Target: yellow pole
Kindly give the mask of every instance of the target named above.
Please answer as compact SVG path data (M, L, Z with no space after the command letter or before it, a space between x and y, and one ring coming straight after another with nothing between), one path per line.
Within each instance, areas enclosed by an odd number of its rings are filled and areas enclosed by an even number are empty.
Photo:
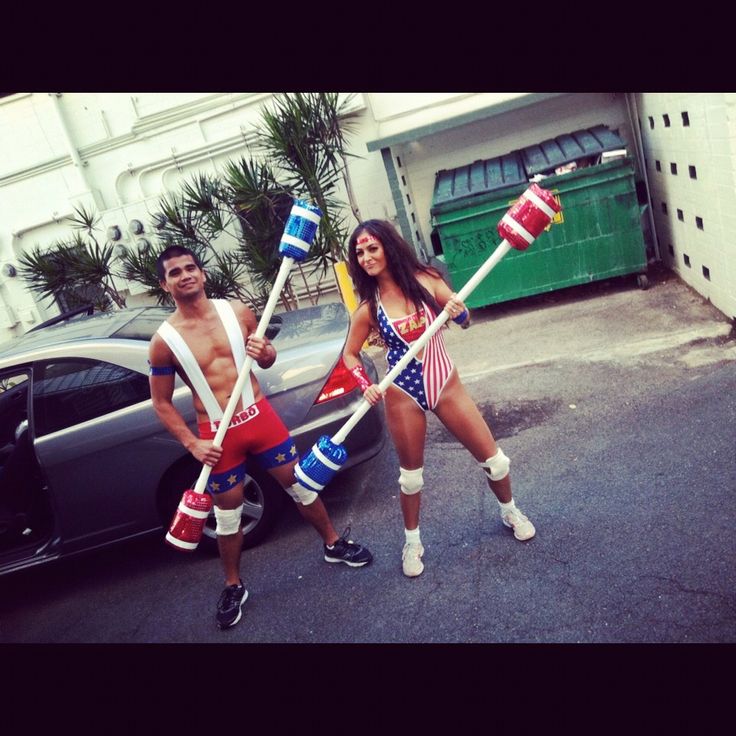
M358 304L358 300L354 290L353 284L348 272L348 264L344 261L339 261L334 264L334 268L338 285L343 300L351 315L357 308Z
M352 280L349 275L347 262L343 261L339 261L334 264L334 269L338 285L342 299L351 314L357 309L359 303L354 288ZM368 348L367 340L363 345L363 350Z

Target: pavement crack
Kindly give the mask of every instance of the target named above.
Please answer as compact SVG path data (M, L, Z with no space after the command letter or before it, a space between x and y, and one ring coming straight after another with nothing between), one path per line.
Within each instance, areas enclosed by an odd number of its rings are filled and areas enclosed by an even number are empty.
M713 597L724 602L728 605L736 608L736 599L732 596L720 593L715 591L688 587L683 584L677 579L658 575L643 575L641 579L649 578L667 583L676 587L678 592L695 595Z

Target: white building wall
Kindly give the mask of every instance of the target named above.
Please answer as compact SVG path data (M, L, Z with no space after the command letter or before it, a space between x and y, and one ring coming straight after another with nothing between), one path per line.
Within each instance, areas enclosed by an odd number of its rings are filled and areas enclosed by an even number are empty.
M272 98L267 93L214 94L90 93L65 93L58 97L61 117L55 108L55 100L47 93L18 94L0 101L0 264L17 264L18 256L36 245L46 246L72 232L64 219L73 213L73 206L81 204L100 213L101 236L110 225L118 225L123 233L122 244L135 245L136 237L127 230L131 220L139 219L149 231L141 237L151 238L150 216L156 212L160 195L177 190L182 183L201 171L220 171L228 161L249 155L262 105ZM361 140L373 133L373 118L364 112L354 139L355 153L362 157L351 162L351 174L358 201L368 216L393 217L387 185L378 154L367 154ZM55 306L37 302L21 278L0 276L0 338L19 334L58 311ZM117 286L130 291L129 305L145 301L141 287L133 282ZM83 166L74 164L64 127ZM15 323L2 309L14 304ZM357 94L354 107L365 110L364 98Z
M736 161L736 95L732 93L640 93L636 98L659 248L662 261L728 317L736 318L736 191L734 176Z
M230 160L247 156L262 106L272 98L269 93L65 93L55 98L46 93L23 93L0 99L0 340L20 333L57 312L56 307L38 303L20 278L6 275L1 266L17 264L18 255L37 244L44 246L71 233L66 218L76 203L98 211L103 229L118 224L128 245L136 244L127 224L135 218L144 222L151 238L150 216L156 211L160 195L173 191L199 171L217 172ZM736 283L734 181L736 129L736 94L633 94L637 101L655 220L662 258L683 278L729 316L736 314ZM625 94L575 93L557 96L391 146L391 155L402 159L403 195L411 197L416 229L430 253L431 207L436 172L503 154L563 133L600 124L618 130L633 155L633 131ZM360 217L399 220L381 151L367 151L367 143L415 128L435 124L500 103L516 104L526 93L356 93L354 105L361 113L350 141L349 171ZM131 306L144 300L135 284L128 284ZM682 111L689 113L690 126L681 126ZM671 127L663 128L662 114L670 114ZM671 162L678 163L678 176L668 173ZM696 166L697 179L689 178L688 166ZM654 159L660 160L663 171L654 173ZM358 223L346 207L349 225ZM668 215L661 213L661 201L667 203ZM652 130L647 123L649 115L657 122ZM676 209L683 210L683 221L677 220ZM690 267L684 266L684 253L690 258Z

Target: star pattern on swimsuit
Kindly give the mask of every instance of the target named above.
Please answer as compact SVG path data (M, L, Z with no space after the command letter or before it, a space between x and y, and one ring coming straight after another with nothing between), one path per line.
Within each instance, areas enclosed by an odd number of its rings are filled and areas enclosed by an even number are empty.
M400 387L419 403L421 407L426 407L426 399L420 364L414 357L395 380L396 385ZM408 350L408 346L396 336L383 309L378 310L378 319L382 335L389 349L387 353L388 364L394 366Z

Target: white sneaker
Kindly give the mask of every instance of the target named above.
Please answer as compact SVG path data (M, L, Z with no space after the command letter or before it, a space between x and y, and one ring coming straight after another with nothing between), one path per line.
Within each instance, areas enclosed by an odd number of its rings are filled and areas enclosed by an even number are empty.
M424 565L421 559L424 553L424 549L422 543L411 543L407 542L404 546L402 552L402 564L404 576L413 577L420 575L423 571Z
M534 526L524 514L518 508L501 514L502 521L505 526L513 529L515 538L521 541L525 541L534 537L536 531Z

